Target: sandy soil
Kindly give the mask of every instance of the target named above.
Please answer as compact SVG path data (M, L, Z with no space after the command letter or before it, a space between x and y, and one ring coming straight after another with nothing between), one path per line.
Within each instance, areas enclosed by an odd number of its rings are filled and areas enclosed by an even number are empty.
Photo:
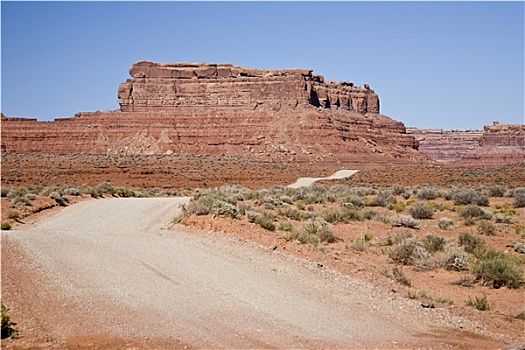
M503 343L467 332L477 326L473 322L450 314L444 309L425 309L416 301L398 297L392 291L332 270L312 260L295 257L237 237L172 225L171 221L186 198L126 199L85 200L58 213L10 232L2 231L2 298L18 323L22 338L2 342L2 346L13 349L46 348L86 349L91 348L126 349L175 348L427 348L496 348Z

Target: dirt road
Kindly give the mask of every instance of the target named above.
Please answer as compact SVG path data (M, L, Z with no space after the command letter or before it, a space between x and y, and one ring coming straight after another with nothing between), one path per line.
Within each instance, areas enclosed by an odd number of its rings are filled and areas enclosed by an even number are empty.
M343 179L351 176L358 172L358 170L340 170L335 173L327 177L313 178L299 178L297 181L287 187L294 188L308 187L312 185L316 182L322 180L328 180Z
M100 348L170 348L186 346L197 348L400 348L427 346L447 347L454 335L448 327L458 328L463 321L450 318L444 311L437 309L424 309L419 304L356 279L338 274L310 261L300 259L238 239L205 232L191 232L182 227L172 225L171 220L187 198L158 198L154 199L109 199L84 201L25 228L2 233L2 298L20 324L22 335L33 334L37 342L48 342L49 348L76 347L70 344L92 344L105 339L123 339L118 345L105 344ZM18 344L30 346L32 340L23 338Z

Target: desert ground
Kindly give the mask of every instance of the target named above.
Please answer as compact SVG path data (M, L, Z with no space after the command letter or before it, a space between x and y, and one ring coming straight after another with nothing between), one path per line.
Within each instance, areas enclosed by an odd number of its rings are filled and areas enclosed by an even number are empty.
M45 348L70 349L109 348L113 349L198 348L500 348L524 341L525 313L523 271L525 259L520 247L525 241L525 209L519 203L525 178L523 163L488 169L455 168L436 165L344 166L359 171L348 178L319 181L309 187L289 188L299 177L327 177L338 169L336 165L315 168L309 173L303 167L216 156L160 156L120 157L55 155L7 154L2 163L2 223L12 227L2 231L2 300L18 330L18 337L1 340L4 347L15 349ZM512 274L492 278L490 254Z

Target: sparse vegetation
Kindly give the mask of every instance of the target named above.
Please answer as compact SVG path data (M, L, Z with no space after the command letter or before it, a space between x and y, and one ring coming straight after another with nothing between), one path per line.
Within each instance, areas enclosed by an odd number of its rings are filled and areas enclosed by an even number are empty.
M8 310L2 302L1 305L1 338L3 339L11 337L16 335L17 331L17 330L15 326L17 325L11 321L10 316L8 312Z
M523 270L516 260L511 256L493 248L480 248L473 252L476 259L472 266L471 271L475 278L484 285L489 284L494 288L499 288L506 285L509 288L519 288L524 281L523 274Z
M485 294L481 297L477 297L477 296L473 299L469 297L465 302L466 306L471 306L480 311L486 311L490 309L488 301Z

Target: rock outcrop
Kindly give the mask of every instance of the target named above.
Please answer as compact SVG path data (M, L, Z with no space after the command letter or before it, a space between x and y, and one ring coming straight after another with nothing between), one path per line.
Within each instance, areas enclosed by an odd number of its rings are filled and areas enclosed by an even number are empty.
M419 142L419 150L430 158L443 163L452 163L460 160L466 154L480 147L480 139L483 134L483 130L465 130L423 129L408 127L407 134L415 137Z
M332 81L325 82L324 76L313 74L311 69L262 70L240 67L235 67L230 64L194 63L155 63L147 61L140 61L133 64L129 72L132 78L121 84L118 91L118 98L121 111L126 112L179 111L183 109L206 108L231 108L252 110L263 104L270 105L274 108L280 108L282 104L294 107L300 105L310 104L317 107L348 110L360 113L379 113L379 97L366 83L363 87L356 87L352 82L342 82L338 84Z
M379 97L369 86L358 87L349 82L326 82L322 76L314 74L308 69L276 70L260 70L237 67L228 64L158 63L139 61L130 68L131 78L119 86L118 93L120 110L112 111L82 112L71 118L57 119L51 122L41 122L34 119L2 117L2 150L9 152L90 152L115 154L168 153L197 154L242 154L271 159L282 159L291 161L322 160L338 161L355 160L392 162L398 160L422 160L427 158L417 151L418 142L407 133L403 124L379 113Z
M414 136L419 142L419 150L430 158L440 162L465 166L489 167L525 161L525 124L501 124L496 121L491 126L484 126L484 130L448 130L407 128L407 134Z

